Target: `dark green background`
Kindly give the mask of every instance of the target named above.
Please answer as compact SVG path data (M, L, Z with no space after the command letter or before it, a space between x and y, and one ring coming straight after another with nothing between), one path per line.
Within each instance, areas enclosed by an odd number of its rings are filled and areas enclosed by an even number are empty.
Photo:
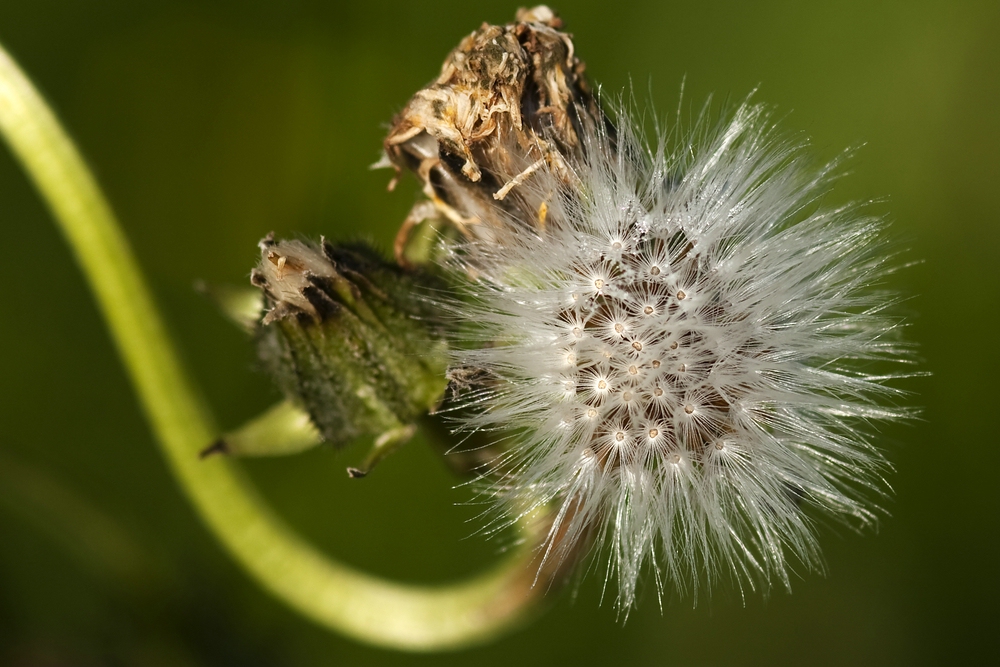
M664 114L675 108L683 76L687 102L743 97L760 83L756 99L776 105L786 127L809 133L821 158L864 143L833 199L878 199L915 266L892 276L893 285L912 297L905 305L929 377L905 382L924 411L920 423L882 427L895 493L878 535L821 529L829 576L807 575L765 600L724 589L692 610L689 600L669 600L661 615L651 589L623 628L593 577L530 626L487 647L443 656L412 656L363 647L312 625L254 586L215 545L169 476L71 255L28 182L5 149L0 149L1 286L0 355L0 665L341 665L369 664L540 665L976 665L998 662L1000 411L998 163L1000 159L1000 4L993 2L859 2L567 3L559 6L593 80L614 92L632 84ZM191 289L195 279L242 284L256 258L255 242L266 233L373 239L385 248L416 195L412 181L387 195L387 172L371 172L387 122L413 92L434 77L446 52L482 21L506 22L516 5L496 2L382 3L106 0L2 0L0 38L45 92L83 149L125 226L184 352L221 424L234 426L275 400L274 392L254 370L249 343ZM326 451L245 466L284 516L328 551L375 572L416 581L437 581L476 571L494 557L497 546L473 536L475 508L455 505L467 498L427 448L415 443L362 482L351 482L342 471L361 451ZM101 545L121 544L122 566L52 523L53 516L94 515Z

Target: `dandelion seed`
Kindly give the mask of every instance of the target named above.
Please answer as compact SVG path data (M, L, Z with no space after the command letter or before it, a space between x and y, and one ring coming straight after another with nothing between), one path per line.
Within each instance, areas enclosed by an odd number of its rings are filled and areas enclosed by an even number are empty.
M634 603L640 574L649 566L657 582L685 593L727 574L739 587L789 583L790 561L820 567L812 515L826 515L861 527L875 522L885 462L864 431L873 420L905 418L909 411L889 405L900 392L866 369L872 361L908 359L908 346L894 341L899 322L885 312L895 298L876 289L891 266L881 222L854 205L828 210L814 203L828 188L833 165L814 171L808 166L803 144L777 133L764 107L746 104L713 130L704 121L690 133L646 147L628 118L618 115L614 141L600 123L582 124L583 158L565 157L574 179L541 166L508 193L506 202L547 200L544 234L510 216L489 230L489 238L462 241L450 253L453 269L466 277L466 297L447 305L489 346L458 346L453 362L486 378L470 398L463 429L521 433L484 482L500 516L512 520L533 508L555 507L545 559L563 559L594 535L594 549L618 584L617 604L626 612ZM561 418L567 402L575 406L568 421ZM534 207L520 218L534 221Z

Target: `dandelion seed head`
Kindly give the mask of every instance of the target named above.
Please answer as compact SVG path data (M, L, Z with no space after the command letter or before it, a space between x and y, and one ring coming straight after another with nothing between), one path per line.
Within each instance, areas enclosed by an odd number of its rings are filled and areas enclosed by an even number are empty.
M873 361L907 359L908 348L895 340L899 322L885 311L895 298L876 287L892 265L881 222L854 205L829 210L817 204L835 167L811 168L803 143L777 132L765 108L747 103L717 126L702 119L691 132L662 136L649 147L624 113L617 117L614 141L602 129L584 129L585 158L569 161L575 181L543 168L509 192L508 203L526 188L526 201L545 200L545 228L529 226L530 211L449 252L453 269L468 276L465 297L449 305L487 345L459 347L454 364L479 370L483 381L463 418L462 428L519 432L485 483L500 515L515 518L529 508L556 507L545 559L565 558L591 538L618 589L617 603L625 612L633 605L643 568L650 568L658 585L696 594L700 584L728 575L740 588L789 583L790 560L820 568L812 517L825 515L863 527L877 519L871 500L883 493L884 460L864 434L869 421L906 417L907 410L890 405L899 392L864 370Z

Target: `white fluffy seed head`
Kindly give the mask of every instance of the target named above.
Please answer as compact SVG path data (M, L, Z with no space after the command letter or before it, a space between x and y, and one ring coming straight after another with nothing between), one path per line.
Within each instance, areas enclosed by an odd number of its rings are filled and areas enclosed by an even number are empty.
M884 460L863 433L870 421L906 417L906 409L883 406L899 393L867 370L873 361L907 359L907 346L892 341L900 323L884 313L894 298L874 289L890 263L880 221L851 206L827 210L814 203L827 188L832 165L816 171L807 166L802 144L777 133L762 106L746 104L714 129L702 120L687 136L675 135L648 149L629 119L619 114L614 141L601 130L584 131L587 160L572 165L577 182L569 185L555 173L540 170L518 188L533 188L530 199L545 198L548 211L545 229L532 228L516 216L485 240L454 247L452 268L468 276L465 297L448 306L474 326L472 338L490 343L457 351L453 362L485 379L469 401L463 428L522 432L485 482L500 514L512 518L539 506L556 508L545 558L567 558L591 535L617 583L620 609L632 607L642 569L650 563L658 583L696 592L700 583L729 573L739 586L789 582L789 558L820 567L810 515L816 511L864 525L876 520L870 497L882 494Z

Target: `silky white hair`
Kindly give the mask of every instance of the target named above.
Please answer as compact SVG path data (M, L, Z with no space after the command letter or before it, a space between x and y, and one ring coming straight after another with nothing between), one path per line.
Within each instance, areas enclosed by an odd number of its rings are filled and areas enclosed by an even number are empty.
M511 190L524 201L545 202L543 216L533 209L497 216L505 222L448 248L448 267L465 277L461 293L446 305L465 324L452 367L478 379L458 397L461 430L505 432L503 453L481 480L502 523L548 507L555 517L544 548L545 562L574 557L582 548L594 551L618 585L617 605L625 612L634 604L639 576L650 563L660 594L666 586L696 594L701 584L729 574L739 588L788 584L792 563L822 569L813 518L826 515L859 527L875 523L888 464L871 440L871 423L911 416L887 380L909 373L886 374L884 362L910 361L911 349L897 337L902 321L888 311L899 299L879 286L898 263L884 235L884 221L856 203L829 209L818 200L830 189L838 164L813 167L804 140L779 132L767 108L747 102L718 122L706 111L690 130L661 131L651 147L627 112L615 115L613 128L582 122L583 157L569 157L558 168L540 168Z

